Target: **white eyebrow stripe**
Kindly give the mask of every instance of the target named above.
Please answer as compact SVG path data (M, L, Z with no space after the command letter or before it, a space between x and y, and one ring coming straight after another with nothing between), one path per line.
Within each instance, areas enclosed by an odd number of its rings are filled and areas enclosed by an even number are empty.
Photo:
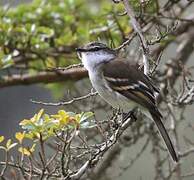
M114 78L105 76L105 79L112 82L127 82L130 81L126 78Z

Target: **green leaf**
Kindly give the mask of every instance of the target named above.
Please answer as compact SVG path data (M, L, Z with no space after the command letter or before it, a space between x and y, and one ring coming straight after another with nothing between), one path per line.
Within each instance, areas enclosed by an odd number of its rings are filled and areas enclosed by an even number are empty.
M17 143L12 143L12 141L13 140L9 139L6 144L6 150L8 151L17 145Z
M6 148L9 149L9 147L11 144L11 139L9 139L6 144Z
M33 122L29 121L24 125L22 125L22 128L28 130L32 131L36 129L37 129L37 127ZM21 123L20 124L21 126Z
M94 116L94 113L92 112L85 112L81 114L80 123L81 123Z
M39 28L38 26L36 30L37 32L37 33L41 35L42 38L52 38L50 37L54 36L54 30L50 28L41 26Z
M5 56L1 59L1 63L0 63L2 67L2 68L6 68L11 66L12 64L13 66L14 61L13 63L12 55L10 54L6 55L3 55Z
M5 137L4 139L4 136L0 136L0 143L4 141Z
M83 112L82 114L81 112L80 123L80 128L84 128L83 129L87 128L91 128L95 126L95 121L92 119L90 118L94 117L94 113L92 112Z

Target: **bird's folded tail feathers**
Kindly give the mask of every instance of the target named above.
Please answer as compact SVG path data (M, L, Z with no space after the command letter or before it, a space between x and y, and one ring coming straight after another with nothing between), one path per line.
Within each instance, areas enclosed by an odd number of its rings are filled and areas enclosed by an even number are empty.
M150 113L160 133L160 134L162 137L165 143L172 158L175 162L178 162L178 157L175 151L174 147L166 130L162 121L161 122L162 117L161 113L156 109L152 110L151 109Z

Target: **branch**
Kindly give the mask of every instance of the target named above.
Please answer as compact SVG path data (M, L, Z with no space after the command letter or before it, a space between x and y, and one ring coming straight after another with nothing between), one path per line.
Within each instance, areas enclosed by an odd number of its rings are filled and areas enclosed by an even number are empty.
M180 158L181 157L185 157L193 153L194 153L194 147L191 148L186 150L186 151L179 153Z
M73 64L66 67L61 67L51 68L51 70L64 70L62 71L74 68L83 67L83 64L81 63L77 64Z
M176 55L168 65L168 78L170 79L170 83L172 87L176 81L176 80L181 73L180 64L186 64L189 59L190 56L193 51L194 32L194 28L193 27L191 28L190 26L190 28L186 34L183 34L183 39L179 44L176 51Z
M69 176L69 180L76 180L80 178L88 169L90 167L95 166L108 150L118 141L119 137L123 134L125 130L135 122L135 119L132 117L128 117L130 118L124 119L122 120L118 126L118 127L110 137L107 141L101 144L96 151L89 160L85 162L83 166L75 173Z
M110 149L107 153L105 157L101 160L100 164L98 165L97 166L93 173L91 174L92 180L98 180L102 178L104 174L107 170L113 163L118 157L121 153L122 152L122 148L120 144L118 143ZM103 174L101 173L104 172Z
M51 103L51 102L46 103L46 102L32 100L30 101L36 104L39 104L49 106L62 106L71 104L78 101L86 99L90 97L92 97L98 95L98 93L96 92L94 92L90 91L92 92L86 95L75 98L72 98L71 100L64 102Z
M129 0L123 0L123 3L125 7L125 9L129 17L130 17L131 23L134 29L137 33L139 36L141 43L143 51L143 58L144 70L144 74L146 74L146 76L149 72L149 62L148 57L149 53L149 49L146 39L145 39L141 30L141 26L140 25L136 19L136 17L132 7L130 5L128 1Z
M194 102L194 86L192 86L190 90L179 99L178 104L192 104L190 103Z
M90 163L90 160L86 161L82 167L78 170L78 172L70 176L70 179L73 180L77 180L81 178L81 177L89 167Z
M29 85L37 83L48 83L66 81L70 80L73 81L77 81L86 77L87 77L87 72L85 68L76 68L74 69L68 69L64 71L48 72L40 72L34 75L26 74L20 75L18 74L14 74L10 76L1 76L0 79L0 88L11 86L20 85Z

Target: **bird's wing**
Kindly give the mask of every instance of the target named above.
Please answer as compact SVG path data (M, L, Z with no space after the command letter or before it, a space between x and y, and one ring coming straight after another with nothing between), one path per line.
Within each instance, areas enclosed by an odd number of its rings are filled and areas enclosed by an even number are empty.
M111 88L131 100L147 108L154 106L155 106L155 97L154 93L158 91L151 81L144 73L139 70L138 69L137 65L133 64L133 65L129 64L129 62L125 60L115 60L109 62L104 65L103 69L103 73L104 77Z

